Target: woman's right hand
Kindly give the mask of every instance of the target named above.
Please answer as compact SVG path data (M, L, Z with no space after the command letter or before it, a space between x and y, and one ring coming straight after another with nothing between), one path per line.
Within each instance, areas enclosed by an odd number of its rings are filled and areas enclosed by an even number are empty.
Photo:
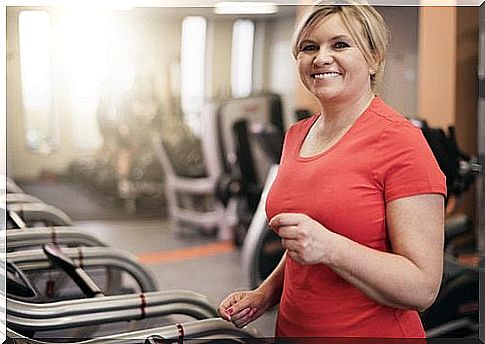
M233 292L220 303L218 310L222 318L233 323L236 327L241 328L260 317L269 307L269 297L257 289L253 291L243 291Z

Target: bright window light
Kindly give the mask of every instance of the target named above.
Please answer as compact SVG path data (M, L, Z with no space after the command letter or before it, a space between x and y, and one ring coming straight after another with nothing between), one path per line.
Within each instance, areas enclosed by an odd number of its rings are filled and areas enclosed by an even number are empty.
M253 59L254 33L254 23L250 20L236 20L233 26L232 46L231 67L231 85L233 97L241 97L250 96L252 89Z
M19 16L19 33L21 80L22 96L24 109L27 144L30 149L47 154L51 152L57 139L54 122L52 115L51 74L50 51L50 16L48 12L44 11L22 11Z
M258 2L238 1L232 2L220 2L215 5L214 12L217 14L228 14L232 15L237 14L272 14L278 12L277 4L270 2Z
M66 18L62 25L62 31L64 35L63 46L63 54L69 76L68 93L72 119L72 137L74 146L81 149L93 149L99 146L102 140L98 130L98 125L95 113L98 102L101 82L107 70L107 41L103 18L87 11L77 11Z
M181 81L181 107L188 125L191 127L195 134L200 134L200 112L204 103L205 93L205 66L206 44L206 21L204 17L194 16L184 18L182 25L181 62Z

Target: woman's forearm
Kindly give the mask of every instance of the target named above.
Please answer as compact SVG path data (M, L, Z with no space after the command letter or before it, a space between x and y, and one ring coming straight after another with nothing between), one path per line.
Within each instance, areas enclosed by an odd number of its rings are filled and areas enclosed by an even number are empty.
M286 258L286 251L285 253L277 266L269 276L263 282L257 289L257 291L261 292L268 297L269 304L268 309L271 308L279 303L281 298L283 287L284 274Z
M333 243L337 246L326 265L333 269L340 276L359 289L370 298L379 303L389 306L398 308L423 310L430 306L436 297L437 292L436 283L436 278L430 278L429 274L409 259L401 255L376 250L357 243L345 237L339 236Z
M433 302L438 292L442 276L443 256L443 229L444 225L443 196L439 194L423 194L398 199L388 203L386 207L386 230L392 252L384 252L367 246L337 233L305 214L297 213L281 213L273 217L269 223L282 239L282 244L287 250L288 257L303 265L323 264L331 268L340 276L359 289L370 298L382 304L399 308L423 310Z

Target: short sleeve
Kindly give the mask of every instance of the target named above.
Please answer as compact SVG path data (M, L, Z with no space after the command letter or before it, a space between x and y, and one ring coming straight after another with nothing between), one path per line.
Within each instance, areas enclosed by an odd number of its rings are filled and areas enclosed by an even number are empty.
M433 193L441 194L446 197L446 179L437 162L429 146L420 129L415 127L410 124L401 122L395 122L390 124L387 128L383 130L376 145L375 158L372 167L373 177L383 190L385 201L388 202L399 198L422 194Z

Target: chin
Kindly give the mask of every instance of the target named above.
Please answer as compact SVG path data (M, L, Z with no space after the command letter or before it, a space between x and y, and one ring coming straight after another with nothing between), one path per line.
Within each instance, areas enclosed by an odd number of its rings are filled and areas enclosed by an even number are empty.
M340 92L322 91L318 91L320 92L312 92L315 97L321 102L323 103L328 102L332 102L337 101L343 99L345 99L345 96Z

